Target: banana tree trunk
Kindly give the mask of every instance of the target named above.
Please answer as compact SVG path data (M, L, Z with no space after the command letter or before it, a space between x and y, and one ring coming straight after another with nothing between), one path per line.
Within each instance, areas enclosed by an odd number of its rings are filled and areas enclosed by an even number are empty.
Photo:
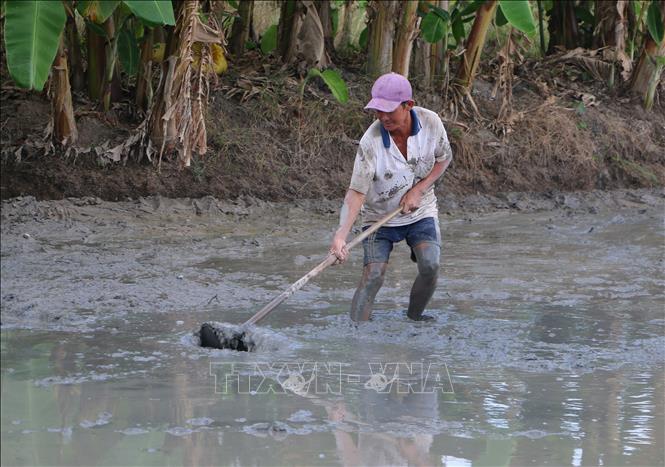
M633 93L643 96L644 107L649 110L653 107L654 99L657 86L661 79L665 62L665 39L659 45L655 42L648 31L644 32L644 44L643 49L630 81L630 85L629 89ZM665 0L660 0L659 7L661 17L661 21L665 21Z
M353 23L354 13L357 9L357 4L351 0L345 0L344 5L344 10L342 30L341 37L339 45L341 49L348 48L352 43L352 29Z
M554 1L550 19L548 23L548 29L550 34L550 38L548 48L548 54L556 53L556 46L562 46L566 49L572 49L578 46L579 38L579 30L575 13L575 2L569 1Z
M138 108L145 111L149 108L152 98L152 66L153 30L146 27L143 41L141 45L141 51L140 62L137 77L135 103Z
M329 55L334 55L335 51L333 30L332 15L330 0L321 0L316 3L316 7L323 30L324 42L326 50Z
M103 26L107 34L107 40L105 44L105 65L104 80L102 96L102 103L104 111L109 111L110 109L112 87L115 69L115 65L117 54L117 41L113 16L111 16L105 21Z
M301 66L321 68L326 66L329 62L324 41L324 31L317 11L315 2L311 0L287 0L282 6L282 12L278 29L278 47L283 61L287 63L297 63ZM307 70L299 69L304 74Z
M286 0L281 4L280 16L278 26L278 41L277 48L281 57L287 57L294 41L292 33L293 29L296 11L298 7L299 0Z
M658 84L661 79L665 57L665 41L662 42L660 46L652 39L647 31L645 34L645 44L637 64L634 70L630 85L630 91L643 97L643 103L645 108L649 110L653 107L655 92Z
M461 65L457 76L457 80L460 85L467 90L471 90L473 82L480 60L488 29L495 14L498 4L497 0L488 0L477 10L475 20L466 43L466 50L463 56Z
M68 66L67 57L64 44L64 36L63 34L53 67L51 96L52 108L51 117L52 135L55 143L65 146L75 143L78 138L78 133L74 116Z
M400 2L396 0L372 0L367 5L367 12L369 17L368 32L368 45L367 72L372 78L390 72L392 68L393 48L393 39L395 32L395 20Z
M434 44L432 44L426 41L421 37L417 37L414 43L413 78L421 87L428 88L432 85L432 57L431 57ZM430 3L424 0L420 0L418 8L418 15L423 17L430 11Z
M627 2L624 0L609 1L605 0L595 0L594 5L594 16L595 24L592 44L593 48L598 48L616 45L615 30L619 16L625 17L625 13Z
M251 26L254 7L254 0L241 0L238 5L238 15L233 24L230 45L231 51L237 58L244 54L246 44L249 39L250 35Z
M447 21L444 25L445 31L442 41L432 44L430 54L431 86L438 90L442 89L448 81L449 66L448 47L449 34L448 31L449 24ZM449 0L438 0L438 7L444 10L448 11L449 7Z
M545 56L546 52L545 46L544 23L544 13L543 0L537 0L538 17L539 31L539 35L540 47L542 56Z
M71 80L72 88L78 91L83 90L85 85L85 78L81 50L80 40L74 16L68 14L66 25L67 47L70 65Z
M159 147L160 159L164 152L171 152L175 147L176 130L174 119L167 120L163 118L172 102L175 68L180 41L178 32L182 18L185 2L174 4L175 15L177 22L175 27L155 28L154 33L154 43L161 42L165 44L163 57L160 64L160 79L147 117L149 138L155 147Z
M392 71L403 75L408 78L411 55L413 48L413 43L419 29L419 20L417 14L418 4L418 0L408 0L401 2L401 12L395 38L392 63Z
M207 137L205 119L209 93L209 75L213 73L211 44L220 44L223 40L223 35L212 16L204 23L199 13L199 0L187 0L177 5L177 21L175 30L170 33L168 48L168 57L161 66L163 73L157 93L147 118L147 129L152 145L159 148L159 164L164 154L176 154L182 166L189 167L194 156L203 156L207 150ZM192 66L194 43L202 43L198 67ZM148 155L152 149L150 144L147 148Z
M429 87L431 83L431 79L430 57L432 44L425 41L421 38L417 38L414 44L414 62L413 64L414 78L421 87Z
M607 52L610 56L608 58L619 63L623 71L622 75L625 81L629 79L632 66L632 61L626 53L626 39L628 31L628 4L627 0L605 1L596 0L595 5L595 11L596 25L594 30L593 45L594 48L608 47Z
M87 54L88 62L86 74L87 74L87 82L88 94L91 99L95 101L99 100L101 95L104 76L105 62L105 41L103 37L99 35L88 26L86 27L87 39Z

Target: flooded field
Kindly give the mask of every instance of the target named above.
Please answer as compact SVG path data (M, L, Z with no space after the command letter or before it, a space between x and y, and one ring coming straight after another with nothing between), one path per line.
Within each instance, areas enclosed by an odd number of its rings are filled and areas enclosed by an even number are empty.
M665 461L665 196L661 190L570 196L542 205L517 197L506 201L507 210L482 200L442 203L440 217L443 240L441 278L428 312L438 317L435 323L411 323L403 317L416 269L404 244L396 248L371 322L354 327L347 312L362 266L362 250L353 250L349 263L328 269L270 315L256 331L260 346L252 353L202 349L195 334L204 321L240 324L322 260L336 224L335 203L270 204L238 201L145 199L107 204L94 198L45 202L23 197L2 204L1 282L2 465L533 465L663 465Z

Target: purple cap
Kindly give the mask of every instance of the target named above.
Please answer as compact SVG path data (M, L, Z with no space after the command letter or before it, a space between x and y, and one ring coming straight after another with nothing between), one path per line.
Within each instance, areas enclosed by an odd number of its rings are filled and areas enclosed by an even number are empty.
M400 103L407 101L412 100L412 88L407 78L397 73L392 72L380 76L375 82L372 88L371 93L372 98L369 103L365 106L365 109L382 111L383 112L392 112L398 107Z

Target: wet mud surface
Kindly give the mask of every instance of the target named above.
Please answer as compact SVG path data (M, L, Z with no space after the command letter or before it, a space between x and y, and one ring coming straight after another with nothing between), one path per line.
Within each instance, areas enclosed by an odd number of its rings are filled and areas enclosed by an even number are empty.
M247 198L236 201L149 198L112 203L93 198L40 202L28 197L3 202L1 259L2 381L2 465L162 465L166 464L377 465L414 463L448 465L662 465L664 461L665 296L664 229L665 197L662 190L562 194L446 197L439 204L443 240L441 277L428 311L436 323L412 323L403 316L415 270L406 245L397 245L371 322L356 326L348 320L348 308L362 267L362 250L354 250L347 265L331 267L277 309L255 330L258 344L253 353L200 348L195 333L204 321L240 324L322 260L337 221L338 201L271 204Z

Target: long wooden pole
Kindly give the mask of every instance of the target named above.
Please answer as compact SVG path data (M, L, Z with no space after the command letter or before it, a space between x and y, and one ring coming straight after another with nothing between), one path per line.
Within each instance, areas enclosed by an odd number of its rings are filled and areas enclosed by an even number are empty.
M276 297L269 303L244 323L244 326L256 324L263 319L280 304L325 269L337 261L337 257L331 253L318 265L304 276L294 283L286 290ZM347 244L347 249L350 250L393 218L400 213L402 208L400 207L378 221Z

